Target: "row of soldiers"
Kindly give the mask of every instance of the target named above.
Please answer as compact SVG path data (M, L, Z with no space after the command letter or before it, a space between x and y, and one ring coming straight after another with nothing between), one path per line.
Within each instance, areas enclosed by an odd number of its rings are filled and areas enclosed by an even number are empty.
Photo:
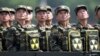
M71 16L70 13L70 9L69 7L65 5L61 5L56 8L55 10L55 14L57 22L58 22L57 25L54 25L52 24L53 14L52 8L49 6L37 6L35 9L35 17L38 23L37 24L37 25L32 24L32 21L31 23L33 16L33 11L32 7L24 5L18 5L18 6L15 10L11 8L5 7L0 8L0 51L76 51L87 51L91 50L98 51L100 48L100 34L99 36L100 28L100 5L96 6L95 10L97 19L98 19L98 23L93 26L89 24L88 25L88 20L89 16L87 7L84 5L78 5L75 9L75 13L77 17L78 23L73 25L72 23L71 25L69 21ZM89 41L89 36L90 38L91 41ZM91 29L92 30L90 30L87 29ZM91 46L88 45L91 44ZM85 30L89 30L88 31L87 31ZM92 40L92 45L91 43ZM94 29L96 30L93 30ZM91 32L92 31L92 34Z

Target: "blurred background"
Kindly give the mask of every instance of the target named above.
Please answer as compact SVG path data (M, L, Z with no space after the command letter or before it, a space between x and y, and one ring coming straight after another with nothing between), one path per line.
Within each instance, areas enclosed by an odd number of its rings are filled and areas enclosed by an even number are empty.
M96 23L94 10L95 6L100 4L100 0L0 0L0 7L6 7L4 6L9 7L13 7L14 8L18 5L28 5L33 7L33 12L34 10L34 8L38 5L48 5L46 4L50 5L53 9L54 10L57 6L62 5L66 5L70 7L71 11L71 17L70 22L72 23L76 23L77 22L76 17L74 10L77 5L82 4L83 4L87 6L90 17L89 19L89 23L93 24ZM36 20L34 16L32 21L35 25L36 24ZM54 16L53 23L56 23L55 17Z

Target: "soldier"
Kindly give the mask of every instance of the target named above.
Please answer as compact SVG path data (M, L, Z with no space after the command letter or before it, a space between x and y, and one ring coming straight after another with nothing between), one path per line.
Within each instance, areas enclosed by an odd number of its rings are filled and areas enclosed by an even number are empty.
M0 27L0 29L2 33L0 33L1 36L2 34L1 38L2 36L2 41L3 45L2 43L3 49L5 51L9 51L13 50L14 46L13 48L13 35L10 33L13 33L9 30L13 27L12 26L10 23L11 23L10 20L11 20L10 13L10 8L6 7L2 7L0 10L0 14L2 15Z
M33 24L31 22L33 15L32 13L33 11L31 6L21 5L19 5L16 10L16 14L15 15L18 25L19 23L22 28L26 28L31 25L33 28Z
M99 38L100 36L100 5L97 5L95 9L95 11L97 22L94 26L94 28L98 29L99 33ZM100 37L99 39L99 46L100 46ZM99 47L99 51L100 51L100 47Z
M52 9L49 5L45 6L47 7L47 15L46 24L46 28L50 29L49 28L51 29L52 27L52 22L53 16Z
M11 20L10 18L11 23L12 25L15 19L15 9L11 8L9 8L10 12L10 14Z
M33 38L34 36L33 36L35 34L31 35L31 33L33 33L36 32L36 29L34 27L33 24L29 23L31 21L31 17L29 17L32 12L32 8L30 6L26 6L26 5L20 5L16 8L15 18L16 18L16 20L17 21L15 25L15 27L16 27L17 31L16 31L16 36L17 38L16 39L18 40L16 41L16 45L18 48L17 49L21 51L28 51L28 50L32 50L33 47L31 48L31 41L30 40L31 40L31 38ZM27 21L28 21L28 22ZM34 31L35 30L35 31ZM32 46L33 46L33 45Z
M46 33L46 25L47 13L47 8L44 6L37 6L35 9L35 16L38 22L37 26L36 26L40 34L40 49L44 51L46 51L46 45L45 47L46 43L45 41L46 37L45 39Z
M75 13L77 17L78 21L77 27L80 28L93 28L89 23L88 25L88 20L89 16L87 8L85 5L77 5L77 7L75 9Z
M28 18L26 20L26 24L34 26L36 25L32 24L33 14L33 12L32 7L28 7L27 7L29 11L30 9L29 15L28 13Z
M63 29L70 28L71 28L71 26L69 22L70 16L70 10L68 6L60 5L62 6L57 7L55 11L57 22L58 20L58 24L59 26L65 28Z
M94 26L99 29L100 29L100 5L98 5L97 7L96 5L95 12L97 20L97 24Z
M9 8L5 7L4 8L1 8L1 11L0 11L2 15L2 18L1 21L3 25L2 25L4 28L10 27L11 25L9 24L10 16L9 16ZM6 22L6 23L3 22ZM7 23L7 24L6 23Z
M16 12L15 16L16 20L18 23L18 25L19 23L21 27L25 27L26 25L26 23L25 23L28 16L28 13L29 9L28 11L25 5L20 5L16 8Z
M87 34L88 30L90 30L90 32L93 32L93 30L94 28L92 27L93 26L88 23L88 19L89 19L89 14L88 14L88 10L87 7L85 5L77 5L77 7L75 8L75 13L78 20L78 23L76 24L76 29L80 30L80 34L81 34L81 39L80 39L82 43L81 44L82 44L82 48L81 51L88 51L89 50L89 46L90 46L89 41L90 39L89 38L91 38L91 37L89 37L91 34L89 33ZM87 40L87 38L89 39ZM93 33L92 34L93 35ZM89 36L88 35L89 35ZM88 37L87 36L88 36ZM86 37L87 37L87 38Z
M37 6L35 9L35 16L38 22L37 27L42 30L44 31L44 30L46 26L46 22L45 22L47 18L47 10L45 6Z
M70 15L70 8L68 6L62 5L60 6L59 6L55 9L55 13L57 21L58 21L58 25L55 26L55 25L52 27L51 32L51 40L52 38L51 43L51 50L58 51L62 51L62 50L64 51L69 50L65 48L67 47L65 43L67 41L65 40L67 35L66 36L67 32L66 34L67 29L71 28L71 24L69 23ZM52 44L52 42L53 42L53 43Z

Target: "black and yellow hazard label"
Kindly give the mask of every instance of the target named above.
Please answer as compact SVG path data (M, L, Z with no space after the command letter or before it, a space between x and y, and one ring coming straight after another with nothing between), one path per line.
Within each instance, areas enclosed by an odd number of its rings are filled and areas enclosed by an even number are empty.
M99 50L99 31L97 30L86 30L86 50L89 51L95 51Z
M38 50L39 48L39 39L37 38L32 38L30 42L31 45L31 49L34 50Z
M74 48L74 49L78 50L82 50L82 43L81 39L77 38L76 38L72 40L72 44Z
M93 39L93 40L90 41L90 49L93 50L97 50L98 49L98 45L99 45L98 41Z

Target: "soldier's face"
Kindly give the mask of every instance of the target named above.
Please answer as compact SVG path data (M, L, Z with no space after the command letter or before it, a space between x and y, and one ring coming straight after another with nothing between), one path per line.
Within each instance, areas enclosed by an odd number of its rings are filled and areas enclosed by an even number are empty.
M38 21L46 21L47 17L47 12L45 11L41 11L36 13L36 17Z
M69 20L70 16L70 13L66 11L59 11L56 18L58 21L65 21Z
M4 22L9 21L10 20L10 16L8 12L2 12L2 19L0 19Z
M10 21L16 20L15 19L15 14L11 13L9 13L11 18Z
M100 21L100 10L98 10L97 15L97 16Z
M79 20L84 19L88 19L89 17L88 12L84 9L80 9L77 13L77 17Z
M47 20L52 20L53 19L53 15L51 11L47 11Z
M28 16L29 17L25 20L27 21L31 21L33 17L33 13L29 13Z
M28 16L28 11L21 9L15 12L17 13L15 15L16 19L21 20L25 20Z

